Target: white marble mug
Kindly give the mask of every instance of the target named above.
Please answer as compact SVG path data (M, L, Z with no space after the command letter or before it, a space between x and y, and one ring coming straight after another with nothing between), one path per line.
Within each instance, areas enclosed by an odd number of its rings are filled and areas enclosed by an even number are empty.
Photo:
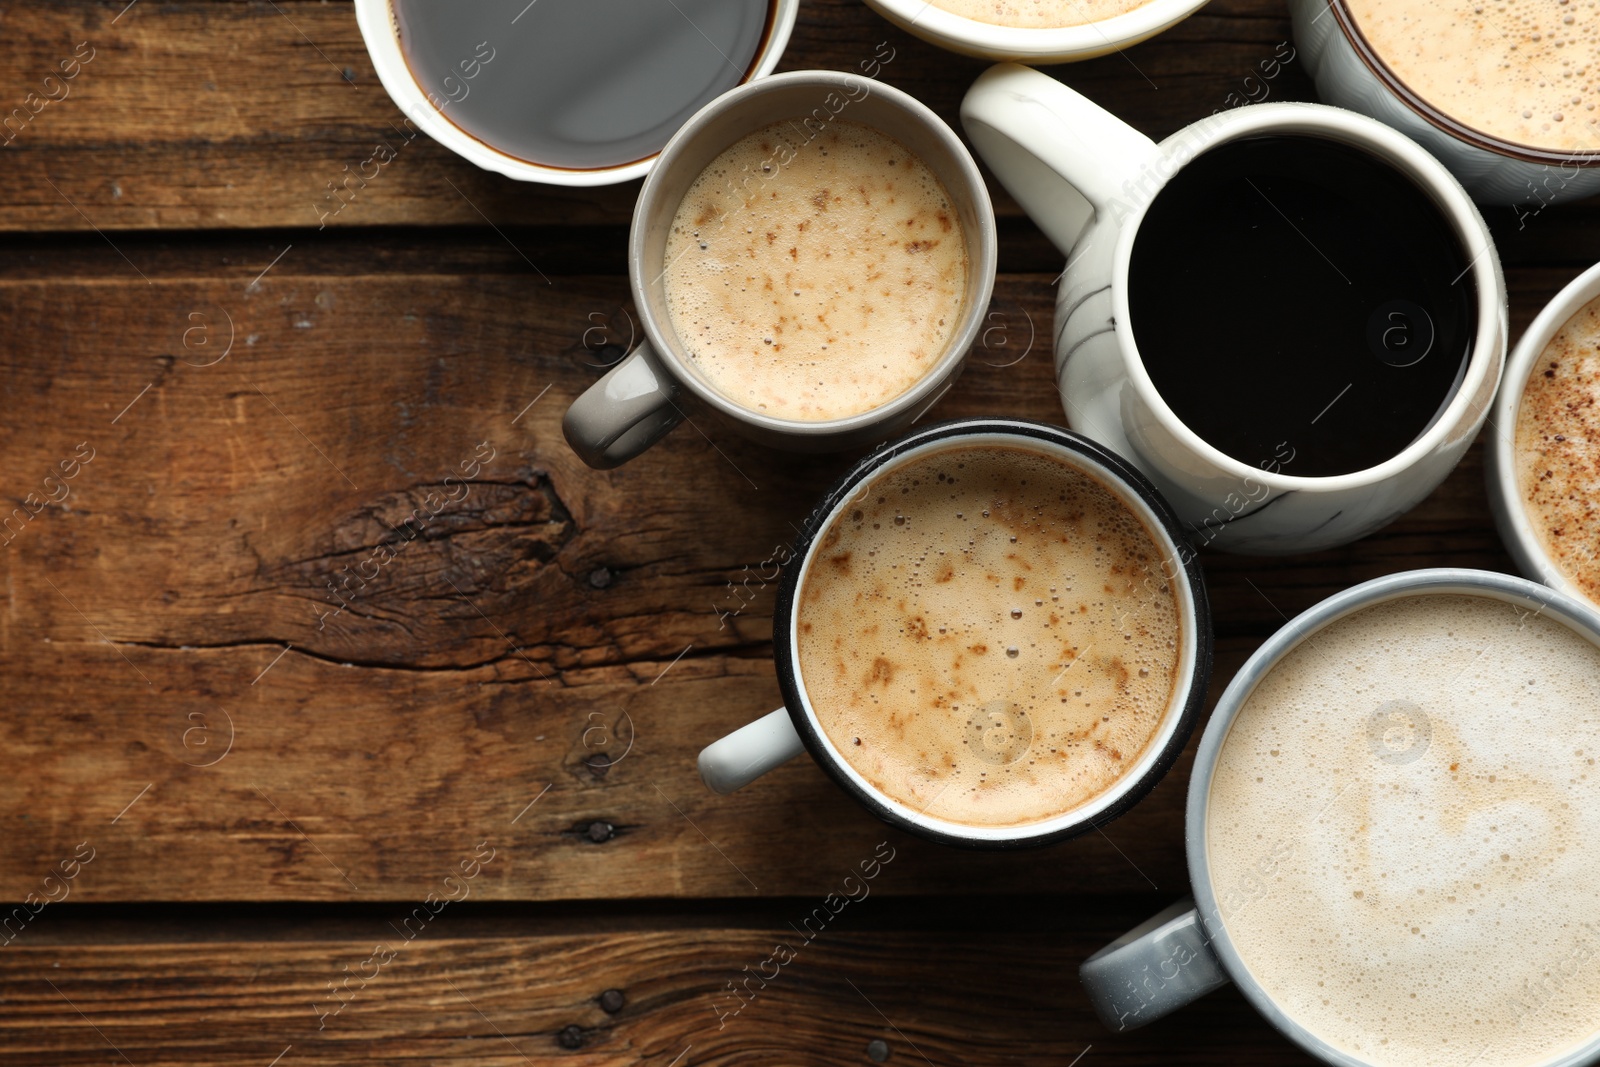
M1375 120L1342 109L1307 103L1259 103L1212 115L1156 143L1065 85L1031 68L1002 63L977 79L962 103L962 120L971 140L997 177L1068 260L1058 289L1054 344L1057 383L1070 426L1129 459L1151 479L1190 528L1195 542L1238 553L1272 555L1320 550L1348 543L1373 532L1416 505L1444 480L1479 433L1500 380L1507 344L1506 289L1491 236L1472 200L1446 168L1413 141ZM1130 323L1128 277L1135 237L1157 192L1196 156L1224 142L1267 134L1317 137L1359 147L1390 164L1428 194L1459 238L1478 297L1472 347L1463 378L1439 419L1405 449L1374 467L1338 476L1293 476L1274 460L1253 467L1220 451L1182 423L1156 389L1139 355ZM1228 329L1228 322L1196 322L1195 330Z

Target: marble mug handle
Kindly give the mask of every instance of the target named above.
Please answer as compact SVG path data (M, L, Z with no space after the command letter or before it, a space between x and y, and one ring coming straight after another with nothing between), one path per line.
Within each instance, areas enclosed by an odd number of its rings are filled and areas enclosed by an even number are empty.
M1151 181L1150 168L1162 154L1155 142L1062 83L1032 68L1005 62L989 69L975 81L960 105L963 125L976 148L1000 181L1063 254L1068 256L1096 215L1111 215L1117 222L1116 207L1141 198L1138 183Z

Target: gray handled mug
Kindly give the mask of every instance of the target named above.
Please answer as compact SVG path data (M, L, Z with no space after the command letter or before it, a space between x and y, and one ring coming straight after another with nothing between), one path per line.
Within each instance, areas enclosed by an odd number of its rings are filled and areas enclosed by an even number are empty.
M695 114L664 148L641 191L633 219L629 247L630 284L645 336L635 349L570 405L562 426L570 446L591 467L608 470L635 458L685 419L684 400L693 398L743 435L766 445L804 452L822 452L874 445L910 426L937 402L960 374L967 354L982 330L996 272L997 238L992 206L978 168L956 134L938 116L908 94L860 75L833 71L798 71L768 77L731 90ZM698 374L666 311L664 255L671 223L688 188L717 156L744 136L781 121L800 120L823 125L836 119L865 125L893 138L925 162L946 188L957 211L966 243L967 281L957 325L942 356L911 388L873 409L843 418L812 422L775 417L741 406L717 391Z
M1395 1061L1358 1055L1336 1046L1297 1019L1288 1005L1273 998L1247 966L1228 929L1247 905L1270 891L1279 868L1290 861L1305 827L1283 826L1284 840L1263 852L1245 885L1220 886L1208 855L1208 814L1212 789L1230 732L1254 691L1284 658L1341 618L1388 601L1410 597L1464 595L1502 601L1524 618L1542 616L1566 627L1591 644L1600 646L1600 612L1586 603L1516 576L1466 569L1433 569L1398 573L1363 583L1326 599L1287 623L1251 656L1222 695L1198 747L1189 784L1186 814L1186 850L1193 897L1180 901L1093 954L1080 967L1079 975L1096 1013L1107 1027L1118 1032L1144 1026L1231 982L1272 1025L1319 1060L1340 1067L1371 1067ZM1403 1030L1406 995L1379 967L1351 976L1387 997ZM1600 1062L1600 1037L1536 1062L1542 1067L1579 1067ZM1376 759L1410 765L1428 753L1427 743L1403 752L1376 747L1390 742L1368 733ZM1473 1048L1460 1058L1461 1067L1506 1062ZM1600 1008L1589 1007L1588 1011L1600 1031ZM1551 969L1558 986L1563 975Z

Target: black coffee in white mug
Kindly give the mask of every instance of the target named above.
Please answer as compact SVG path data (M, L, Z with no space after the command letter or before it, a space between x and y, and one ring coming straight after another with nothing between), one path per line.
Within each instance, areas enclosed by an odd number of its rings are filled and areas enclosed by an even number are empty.
M1136 236L1129 272L1129 303L1137 349L1155 387L1181 421L1209 444L1251 467L1283 458L1281 443L1291 444L1294 458L1285 473L1308 477L1342 475L1371 468L1400 453L1434 423L1457 391L1473 347L1477 299L1466 253L1439 207L1410 178L1369 152L1324 138L1273 134L1231 141L1202 153L1160 190ZM1197 330L1196 323L1225 324Z
M777 0L498 0L488 3L437 0L391 0L403 56L417 82L449 121L488 147L523 161L576 170L613 167L648 158L659 151L690 115L751 75L775 22Z

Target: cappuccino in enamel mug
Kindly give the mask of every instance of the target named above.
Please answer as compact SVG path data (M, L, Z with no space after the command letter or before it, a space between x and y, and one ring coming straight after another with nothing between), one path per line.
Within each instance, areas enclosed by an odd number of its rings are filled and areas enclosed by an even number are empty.
M1176 521L1157 493L1123 460L1067 430L1019 420L972 419L924 428L884 446L858 463L808 517L779 587L774 625L775 659L786 706L712 743L698 757L703 781L719 794L740 788L804 751L872 813L892 824L935 841L975 848L1017 848L1071 837L1114 818L1150 790L1181 751L1205 693L1211 657L1211 622L1200 568L1179 556Z

